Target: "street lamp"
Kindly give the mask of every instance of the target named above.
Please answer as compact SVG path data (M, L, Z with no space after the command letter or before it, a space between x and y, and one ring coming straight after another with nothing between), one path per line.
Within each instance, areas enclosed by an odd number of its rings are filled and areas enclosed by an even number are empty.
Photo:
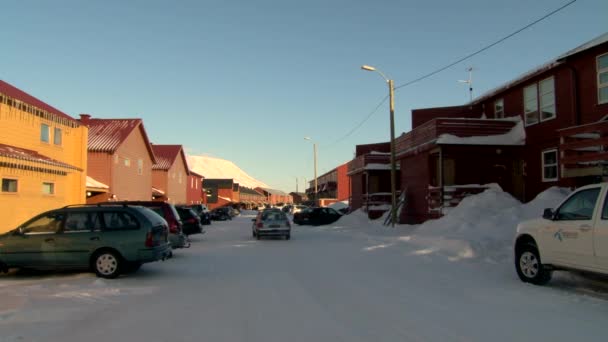
M389 88L390 108L390 146L391 168L391 221L393 228L397 219L396 214L397 216L396 209L397 209L396 202L396 173L395 150L394 116L394 81L385 76L386 75L379 70L372 66L364 65L360 67L362 70L377 72L387 83Z
M312 142L313 143L313 147L314 167L314 205L317 205L318 186L317 179L317 146L315 142L309 137L304 137L304 139Z

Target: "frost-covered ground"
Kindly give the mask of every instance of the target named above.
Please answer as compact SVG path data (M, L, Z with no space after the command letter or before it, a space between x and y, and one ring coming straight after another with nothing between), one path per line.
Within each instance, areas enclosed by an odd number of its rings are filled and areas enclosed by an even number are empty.
M604 324L608 319L608 284L600 280L583 278L565 273L558 275L548 286L538 287L520 282L513 268L511 245L516 223L519 219L539 216L543 208L552 206L564 197L565 193L554 188L525 206L501 191L489 191L467 199L446 217L418 226L403 225L393 229L369 221L357 211L332 225L321 227L294 227L291 241L251 239L251 217L247 213L231 221L213 223L204 237L194 237L193 248L177 251L175 259L162 263L147 264L137 273L114 280L102 280L89 273L8 274L0 277L0 341L349 341L606 341Z

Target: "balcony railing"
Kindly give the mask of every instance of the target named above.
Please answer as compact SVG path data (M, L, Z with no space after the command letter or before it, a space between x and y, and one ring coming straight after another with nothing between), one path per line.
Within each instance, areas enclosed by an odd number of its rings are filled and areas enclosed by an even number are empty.
M560 164L562 168L561 177L599 176L605 174L608 166L608 120L595 123L567 128L559 130L560 138Z
M423 149L431 144L443 134L450 134L459 137L486 136L504 134L510 131L516 122L507 120L483 119L449 118L437 118L424 123L408 133L402 135L396 139L396 155L407 155Z
M390 154L386 153L373 153L361 155L350 161L347 166L347 170L348 174L358 173L364 171L367 165L373 164L382 165L390 165Z

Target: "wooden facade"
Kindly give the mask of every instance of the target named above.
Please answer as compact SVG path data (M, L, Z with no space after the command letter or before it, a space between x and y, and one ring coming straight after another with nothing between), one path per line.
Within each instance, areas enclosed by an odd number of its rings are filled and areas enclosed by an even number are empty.
M551 186L573 187L601 181L607 173L608 155L604 152L607 146L608 124L605 120L608 116L608 90L604 90L608 76L608 34L605 34L482 96L466 106L422 109L412 111L412 131L397 138L397 156L400 161L402 188L407 194L407 205L401 216L402 222L415 223L441 214L441 208L458 203L455 199L462 195L462 186L471 185L468 194L479 190L478 184L496 183L521 201L528 201ZM480 137L498 137L516 129L514 119L519 120L525 140L520 144L514 142L501 144L481 143ZM442 143L440 137L448 134L458 138L473 137L467 144L466 139L451 139L458 144Z

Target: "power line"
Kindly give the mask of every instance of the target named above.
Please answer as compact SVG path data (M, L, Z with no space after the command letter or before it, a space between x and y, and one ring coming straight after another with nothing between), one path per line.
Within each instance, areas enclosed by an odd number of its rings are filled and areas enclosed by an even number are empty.
M374 115L378 110L386 101L389 97L387 94L374 109L358 124L347 133L333 142L325 146L326 148L334 145L342 141L351 135L358 129Z
M466 60L489 49L494 46L506 40L530 27L542 21L556 13L562 10L576 2L578 0L573 0L568 3L549 13L527 25L502 38L495 42L477 51L459 59L456 61L438 69L432 72L418 78L395 87L395 90L404 87L408 86L430 77Z

